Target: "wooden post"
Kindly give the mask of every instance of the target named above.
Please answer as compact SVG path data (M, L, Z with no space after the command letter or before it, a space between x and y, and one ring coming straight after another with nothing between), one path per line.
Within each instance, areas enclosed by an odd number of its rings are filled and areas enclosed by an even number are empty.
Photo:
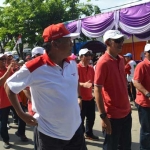
M132 33L132 50L133 60L135 60L135 51L134 42L134 38Z

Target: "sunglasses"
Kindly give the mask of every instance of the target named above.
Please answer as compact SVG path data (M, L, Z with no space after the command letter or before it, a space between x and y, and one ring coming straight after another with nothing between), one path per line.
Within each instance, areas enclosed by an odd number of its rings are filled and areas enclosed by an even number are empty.
M42 55L43 54L38 53L38 54L35 55L31 58L35 58Z
M7 59L5 58L0 58L1 61L2 59L2 61Z
M93 55L89 53L88 53L83 55L86 57L91 56Z
M43 55L39 53L34 56L39 56Z
M124 38L120 38L118 39L110 39L112 40L116 43L123 43L124 42Z

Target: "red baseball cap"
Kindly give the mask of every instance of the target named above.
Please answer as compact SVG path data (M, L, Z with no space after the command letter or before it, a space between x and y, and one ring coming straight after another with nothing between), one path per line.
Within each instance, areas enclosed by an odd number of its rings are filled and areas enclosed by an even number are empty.
M63 23L58 23L60 24L55 24L51 25L44 29L43 36L42 36L44 40L44 42L48 42L49 41L58 39L62 37L69 37L76 38L78 37L80 33L70 33L67 29Z

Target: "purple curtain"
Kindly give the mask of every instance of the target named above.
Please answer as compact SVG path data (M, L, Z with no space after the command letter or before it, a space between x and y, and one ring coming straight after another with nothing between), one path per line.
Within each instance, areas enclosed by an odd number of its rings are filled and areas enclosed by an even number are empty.
M112 12L110 13L100 14L98 15L86 18L85 17L82 21L82 31L84 30L85 33L90 35L87 36L97 35L95 36L99 37L97 36L102 36L107 28L107 30L109 30L113 28L114 26L114 13Z
M125 32L129 34L133 34L137 37L141 39L147 40L150 37L148 33L150 32L150 1L149 3L143 4L136 6L135 6L128 8L121 9L119 13L119 27Z
M77 29L77 22L79 21L73 21L73 22L66 24L67 29L72 33L74 33Z
M65 26L72 32L81 32L87 36L90 37L94 38L102 36L108 30L112 29L117 28L123 33L124 33L128 36L132 35L133 34L137 37L145 40L150 39L150 2L147 3L127 8L122 9L118 11L111 12L97 15L95 16L89 17L76 21L70 23Z

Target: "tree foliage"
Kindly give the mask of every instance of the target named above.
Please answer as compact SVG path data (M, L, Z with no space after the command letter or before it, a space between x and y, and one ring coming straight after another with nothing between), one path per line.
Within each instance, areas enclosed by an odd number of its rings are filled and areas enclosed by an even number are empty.
M41 45L43 41L42 39L42 35L43 29L51 24L56 23L63 22L80 18L83 15L88 16L100 13L100 9L96 6L86 5L81 5L78 0L5 0L6 7L0 7L0 47L5 48L3 47L9 46L12 50L15 45L15 41L16 41L19 34L23 35L22 36L22 42L24 43L28 43L32 46L36 44L37 45Z

